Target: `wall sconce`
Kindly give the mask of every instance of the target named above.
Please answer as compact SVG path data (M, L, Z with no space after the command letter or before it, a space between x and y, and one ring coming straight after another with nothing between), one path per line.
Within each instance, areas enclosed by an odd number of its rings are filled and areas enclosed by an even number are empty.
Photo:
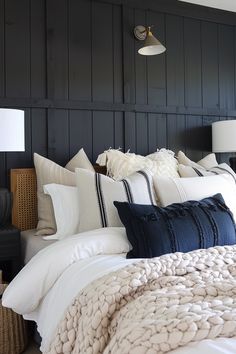
M135 38L141 41L144 41L144 44L138 51L139 54L147 56L153 55L157 55L165 52L166 50L165 46L163 46L159 40L153 36L152 32L151 31L151 27L145 27L141 25L139 25L134 28L134 34Z

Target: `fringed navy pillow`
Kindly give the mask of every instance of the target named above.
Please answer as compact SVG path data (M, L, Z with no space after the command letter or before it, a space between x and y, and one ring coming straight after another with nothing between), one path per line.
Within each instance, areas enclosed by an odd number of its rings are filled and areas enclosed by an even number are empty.
M126 229L128 238L133 248L127 255L127 258L150 258L159 256L167 253L180 252L188 252L196 249L207 248L218 245L229 245L236 244L236 232L235 223L231 212L225 204L224 200L220 193L212 197L206 198L200 201L188 201L184 203L177 203L163 208L151 205L142 205L125 202L114 202L119 214L120 218Z

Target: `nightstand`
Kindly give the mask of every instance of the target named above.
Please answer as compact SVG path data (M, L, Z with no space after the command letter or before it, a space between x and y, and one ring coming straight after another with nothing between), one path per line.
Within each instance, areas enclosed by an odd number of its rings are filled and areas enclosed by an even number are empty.
M21 246L20 231L13 226L9 225L10 226L4 226L4 228L0 228L0 268L3 272L3 277L4 281L10 282L14 277L21 269Z

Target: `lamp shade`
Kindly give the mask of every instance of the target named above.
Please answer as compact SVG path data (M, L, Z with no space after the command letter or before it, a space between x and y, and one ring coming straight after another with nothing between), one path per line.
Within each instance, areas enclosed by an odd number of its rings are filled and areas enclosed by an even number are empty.
M212 123L212 151L217 153L224 152L236 152L236 120L223 120L225 121L220 121Z
M25 139L24 118L24 111L15 109L0 109L0 152L17 151L25 151Z
M153 36L152 32L148 29L147 31L146 38L144 44L144 46L139 49L138 52L139 54L148 56L160 54L166 51L166 49L157 38Z

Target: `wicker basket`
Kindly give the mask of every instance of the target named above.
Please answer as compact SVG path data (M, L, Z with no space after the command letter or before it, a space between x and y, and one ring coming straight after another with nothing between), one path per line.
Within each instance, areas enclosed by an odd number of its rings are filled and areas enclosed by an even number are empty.
M0 354L18 354L22 353L25 348L27 344L27 339L28 341L27 335L26 324L22 317L11 310L2 306L0 301Z

